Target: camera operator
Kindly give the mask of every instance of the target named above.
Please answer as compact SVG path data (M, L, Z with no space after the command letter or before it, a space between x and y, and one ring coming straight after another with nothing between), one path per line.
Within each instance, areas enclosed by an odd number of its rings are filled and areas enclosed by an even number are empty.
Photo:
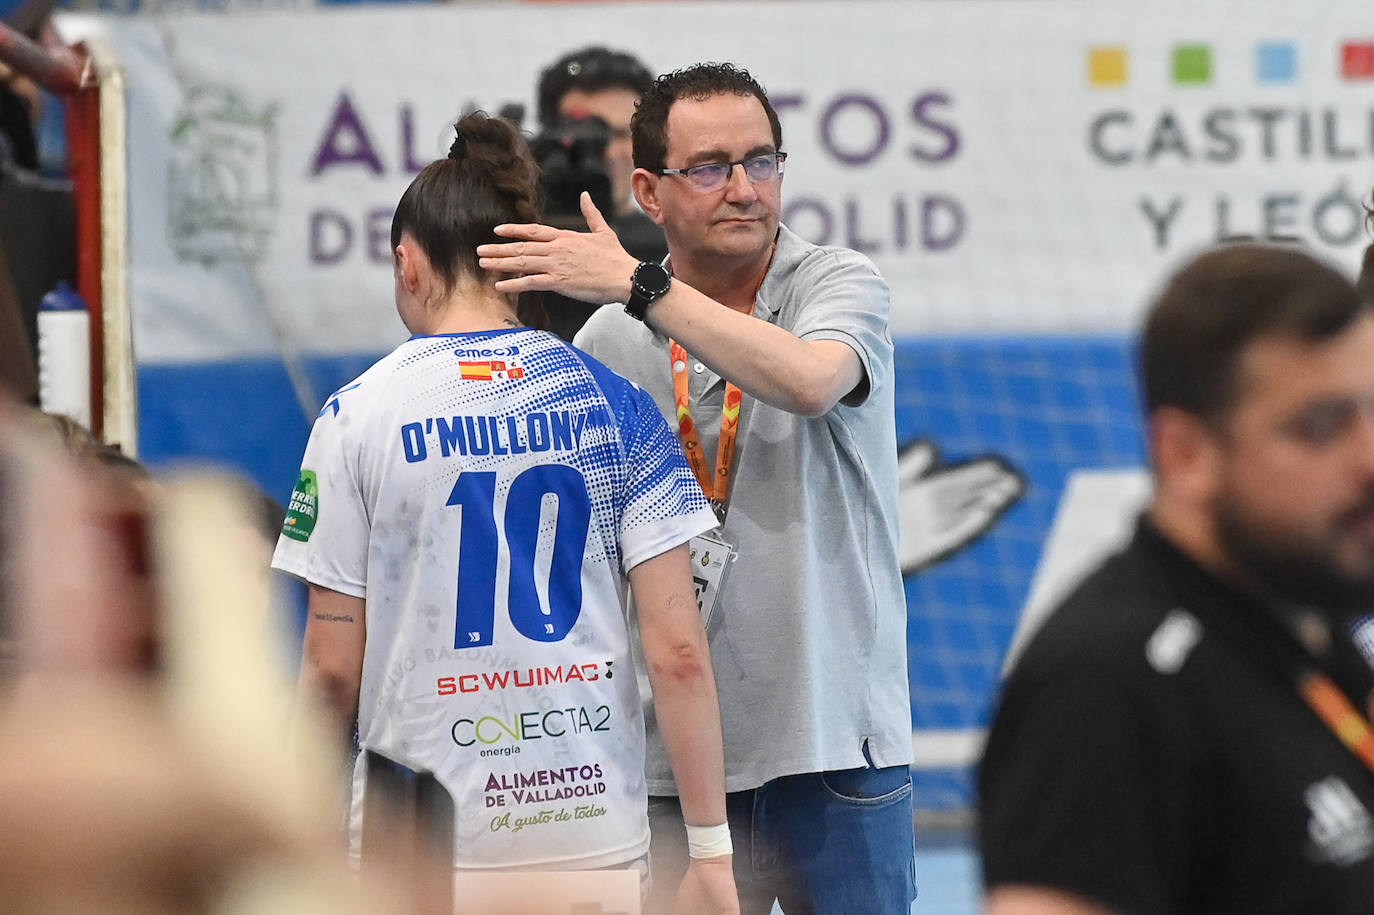
M601 119L610 130L605 150L605 165L611 179L613 204L609 215L619 217L632 213L641 216L631 197L631 175L634 169L630 136L630 120L639 99L652 83L653 74L633 56L601 47L589 47L566 54L542 72L537 89L537 115L541 132L555 129L558 123L592 117ZM574 203L573 214L580 213Z
M640 260L659 262L668 254L662 230L638 209L631 194L631 175L634 171L630 135L630 120L640 96L652 85L653 75L635 56L594 45L564 55L541 73L537 90L538 134L530 144L544 174L545 222L564 228L586 230L578 201L579 192L587 189L617 234L623 247ZM568 340L601 303L575 303L566 300L549 309L549 329Z

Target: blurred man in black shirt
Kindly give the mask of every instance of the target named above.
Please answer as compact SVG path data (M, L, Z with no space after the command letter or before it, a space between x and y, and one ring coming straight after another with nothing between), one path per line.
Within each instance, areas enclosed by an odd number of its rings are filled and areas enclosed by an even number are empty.
M1350 639L1350 622L1374 605L1374 306L1337 272L1294 250L1247 245L1217 249L1194 260L1172 278L1148 316L1141 345L1142 377L1155 493L1129 547L1097 568L1053 613L1017 663L1005 684L980 773L981 837L989 915L1102 915L1106 913L1368 913L1374 903L1374 740L1368 724L1374 673Z

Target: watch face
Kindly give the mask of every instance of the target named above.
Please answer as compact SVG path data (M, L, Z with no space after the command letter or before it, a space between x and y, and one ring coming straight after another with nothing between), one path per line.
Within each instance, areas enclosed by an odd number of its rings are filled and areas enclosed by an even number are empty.
M654 297L661 295L666 292L671 282L671 277L667 270L660 265L647 262L643 262L636 269L632 277L632 282L644 295Z

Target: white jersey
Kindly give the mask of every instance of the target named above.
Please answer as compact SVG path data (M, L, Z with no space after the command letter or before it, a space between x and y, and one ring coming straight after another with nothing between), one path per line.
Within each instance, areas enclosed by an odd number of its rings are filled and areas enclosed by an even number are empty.
M366 600L366 642L358 717L359 744L412 768L434 772L455 802L455 864L459 867L601 867L627 862L648 850L643 719L628 642L623 572L715 525L716 520L661 413L647 393L545 331L517 329L412 338L329 398L312 431L272 565L315 584ZM361 828L364 766L354 773L351 819L355 853Z

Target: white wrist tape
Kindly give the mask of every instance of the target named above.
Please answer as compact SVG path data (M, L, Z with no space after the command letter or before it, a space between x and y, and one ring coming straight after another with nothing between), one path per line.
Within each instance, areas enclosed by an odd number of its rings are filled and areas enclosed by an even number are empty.
M729 827L726 822L715 826L698 826L686 825L689 853L689 857L694 859L709 858L733 854L733 849Z

